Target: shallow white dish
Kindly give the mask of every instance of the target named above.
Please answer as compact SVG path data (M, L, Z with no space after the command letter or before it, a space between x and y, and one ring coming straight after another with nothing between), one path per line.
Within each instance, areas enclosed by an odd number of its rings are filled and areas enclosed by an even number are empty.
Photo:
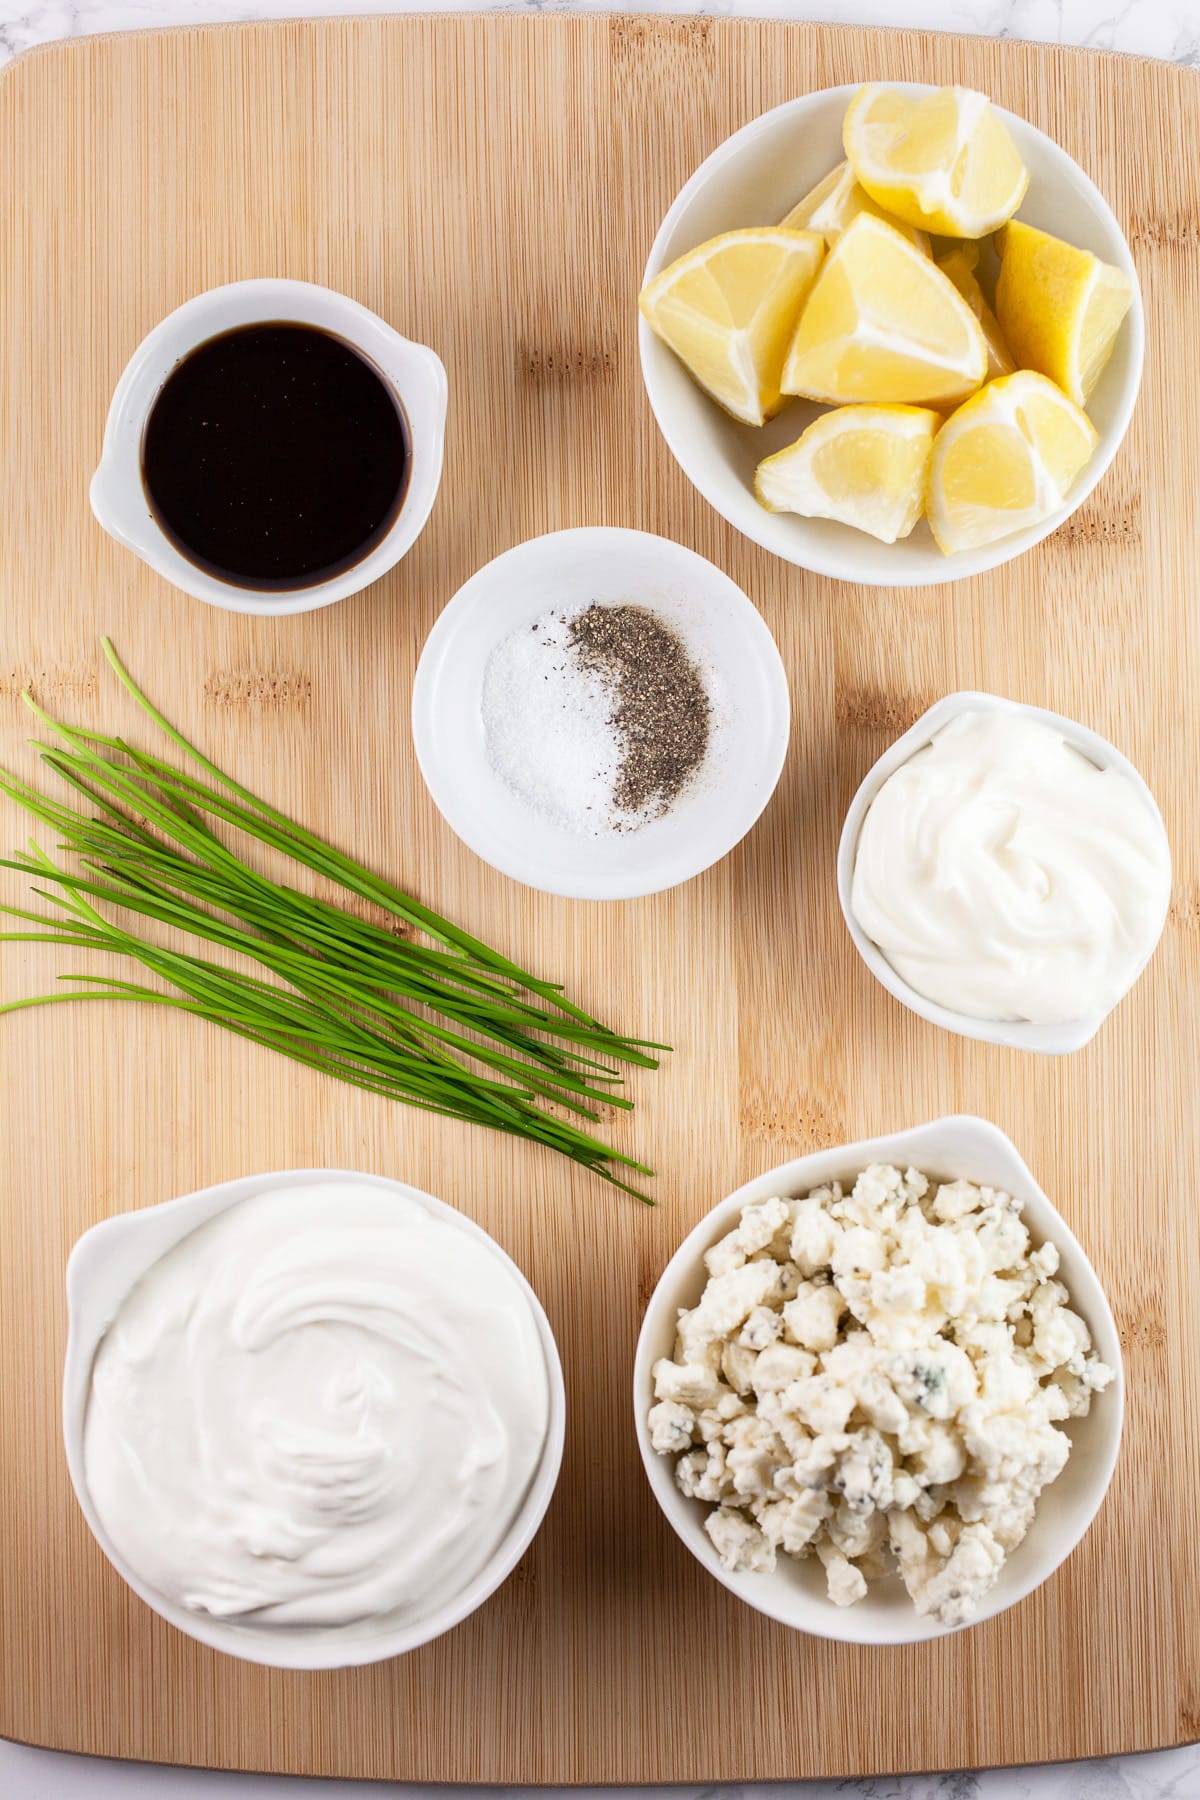
M986 1020L955 1012L925 998L908 984L859 925L851 910L851 892L859 834L873 798L890 775L927 743L951 719L966 711L983 709L1020 714L1060 731L1065 740L1098 767L1115 769L1132 782L1156 820L1168 862L1171 855L1163 821L1153 794L1136 768L1109 741L1062 715L983 692L963 691L947 696L935 704L875 762L858 788L846 816L838 847L837 878L839 900L847 928L858 952L878 981L900 1002L927 1021L964 1037L1050 1056L1082 1049L1096 1034L1110 1013L1057 1024ZM1150 961L1168 916L1165 905L1154 943L1124 993L1128 993Z
M945 557L922 521L907 539L890 546L836 522L768 512L753 497L753 476L759 460L791 443L822 409L797 400L760 431L733 420L705 395L643 319L639 319L639 346L646 391L663 436L683 471L716 510L746 536L789 562L837 579L882 586L915 586L956 580L1006 563L1055 530L1088 496L1112 460L1129 424L1142 375L1144 321L1136 270L1123 232L1101 193L1067 153L1030 123L1000 108L1032 179L1019 215L1024 221L1077 244L1122 269L1133 281L1134 301L1088 409L1101 441L1063 509L1041 524L981 550ZM668 210L649 254L642 285L681 255L724 230L777 223L842 158L842 121L856 85L811 92L762 115L724 141L697 169ZM893 83L906 93L929 91L921 84Z
M879 1645L921 1642L979 1624L1023 1599L1051 1575L1080 1541L1103 1501L1118 1455L1124 1407L1124 1375L1117 1329L1100 1281L1081 1247L1006 1135L984 1119L957 1114L896 1134L822 1151L783 1164L750 1181L708 1213L685 1239L664 1270L648 1304L636 1350L633 1391L635 1426L645 1469L658 1504L689 1551L730 1592L770 1618L810 1634L855 1643ZM1073 1448L1063 1473L1043 1494L1029 1535L1007 1561L996 1584L969 1625L950 1629L917 1614L898 1577L871 1586L864 1600L841 1609L827 1598L823 1568L814 1556L801 1562L782 1554L773 1573L732 1574L725 1570L702 1524L711 1507L683 1496L675 1482L675 1457L654 1451L646 1419L654 1398L651 1371L655 1361L672 1354L678 1310L697 1303L706 1280L703 1253L734 1226L745 1204L773 1196L796 1197L829 1180L852 1178L873 1161L911 1166L940 1179L969 1179L1006 1190L1024 1202L1024 1216L1035 1243L1051 1237L1061 1252L1060 1276L1091 1333L1095 1350L1116 1373L1112 1386L1094 1399L1088 1417L1066 1422Z
M405 338L373 312L347 296L313 283L282 279L254 279L217 287L196 295L160 321L135 350L114 391L106 423L102 457L89 488L92 510L103 528L177 588L222 609L260 616L284 616L317 609L359 592L399 562L421 532L433 508L441 478L448 388L445 368L433 350ZM314 325L345 341L360 352L390 386L408 424L411 458L407 486L398 515L382 540L357 563L328 580L285 590L260 590L216 577L190 560L162 530L151 509L142 479L141 452L146 422L159 391L177 364L208 339L252 323L284 321Z
M63 1384L63 1427L68 1469L82 1511L105 1556L130 1587L162 1618L205 1645L248 1661L279 1668L311 1670L356 1666L400 1655L434 1639L476 1610L506 1578L537 1533L557 1483L565 1436L565 1391L557 1346L540 1301L515 1264L484 1230L443 1202L401 1182L362 1173L323 1169L273 1172L234 1179L152 1207L115 1216L88 1230L73 1247L66 1273L69 1324ZM509 1530L486 1565L464 1589L425 1618L398 1625L384 1616L337 1628L257 1629L182 1608L147 1586L114 1548L92 1504L84 1474L83 1437L93 1361L102 1339L127 1294L149 1268L185 1237L215 1216L273 1186L321 1184L332 1180L377 1187L414 1200L487 1245L524 1290L545 1356L550 1401L546 1439L539 1466Z
M715 566L678 543L638 531L597 527L562 531L527 541L498 557L471 577L446 606L425 643L415 678L411 716L416 752L429 792L450 826L466 844L494 868L537 889L574 898L623 899L667 889L700 873L728 853L755 823L773 793L784 763L791 726L786 674L770 631L745 594ZM488 756L481 700L486 667L494 647L552 607L574 608L595 601L644 603L675 627L706 674L713 705L712 743L703 770L667 814L636 831L591 837L562 828L521 799L493 769Z

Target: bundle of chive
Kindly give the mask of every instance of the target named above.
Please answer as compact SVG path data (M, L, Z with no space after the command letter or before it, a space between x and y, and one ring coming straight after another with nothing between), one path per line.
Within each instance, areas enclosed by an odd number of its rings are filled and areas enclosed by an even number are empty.
M618 1172L651 1175L653 1171L570 1122L569 1113L596 1122L599 1107L631 1108L614 1063L656 1068L659 1045L614 1033L563 998L561 987L537 979L254 797L187 742L142 694L105 638L104 651L120 682L151 720L212 779L213 786L120 740L66 727L24 698L59 744L37 744L41 760L81 796L85 808L57 803L27 782L0 770L0 789L59 835L59 849L75 856L78 866L61 868L37 846L0 864L41 879L34 891L59 910L50 915L2 905L0 912L37 927L0 933L0 941L42 940L134 958L174 992L109 977L64 975L64 991L0 1005L0 1013L77 999L114 999L170 1006L205 1019L368 1092L545 1144L640 1199L648 1199ZM227 843L232 831L284 855L398 922L407 936L258 873ZM162 946L105 918L96 901L169 928L170 947ZM174 946L176 939L200 939L257 964L270 980ZM208 820L226 829L219 839Z

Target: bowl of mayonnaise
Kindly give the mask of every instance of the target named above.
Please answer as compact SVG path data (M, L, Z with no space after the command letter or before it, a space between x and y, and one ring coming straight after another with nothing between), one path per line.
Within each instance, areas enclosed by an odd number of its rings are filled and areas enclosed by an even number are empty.
M96 1225L77 1242L67 1265L69 1332L64 1378L64 1429L69 1472L87 1523L114 1569L158 1615L208 1646L263 1665L312 1670L364 1664L413 1650L460 1622L497 1589L534 1539L555 1488L564 1445L565 1391L554 1336L538 1299L516 1265L480 1227L434 1198L395 1180L341 1171L311 1170L244 1177Z
M965 1037L1044 1054L1071 1053L1087 1044L1148 965L1166 922L1171 890L1171 857L1165 827L1153 795L1137 769L1107 740L1064 716L986 693L961 691L937 702L872 766L851 803L840 839L837 870L840 903L852 940L867 967L895 998L926 1020Z

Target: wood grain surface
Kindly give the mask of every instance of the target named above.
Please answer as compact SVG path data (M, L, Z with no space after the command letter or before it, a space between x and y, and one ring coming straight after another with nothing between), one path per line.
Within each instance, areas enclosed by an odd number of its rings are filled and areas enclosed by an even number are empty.
M638 1114L624 1135L656 1160L658 1209L647 1211L546 1154L346 1091L194 1021L96 1005L18 1013L0 1020L0 1732L42 1744L120 1756L330 1774L505 1782L717 1781L1033 1761L1142 1749L1200 1737L1200 1304L1196 1071L1200 1009L1200 875L1194 819L1200 731L1197 345L1200 341L1200 76L1163 64L1006 42L704 19L446 17L221 28L75 42L33 52L0 79L0 608L0 761L30 773L22 685L85 726L142 730L103 669L97 638L106 630L170 716L232 772L621 1024L678 1045L665 1070L637 1081ZM543 1530L516 1574L478 1615L423 1652L365 1670L308 1676L267 1672L205 1651L154 1618L105 1564L72 1500L58 1434L64 1262L75 1236L96 1220L244 1172L322 1164L386 1171L436 1192L485 1225L515 1257L543 1297L563 1352L571 1417L563 1478ZM1145 289L1149 354L1142 396L1124 449L1088 504L1035 553L982 578L905 594L837 585L775 561L735 535L689 488L660 441L638 379L634 294L655 226L684 178L729 131L797 92L870 77L969 82L1047 130L1094 176L1127 230ZM841 1647L774 1627L707 1578L658 1515L639 1467L630 1414L630 1362L644 1298L694 1219L745 1178L803 1150L910 1124L956 1108L983 1112L1009 1131L1095 1260L1121 1323L1131 1389L1124 1450L1110 1497L1084 1544L1040 1591L1003 1617L945 1641L892 1651ZM416 656L438 609L481 562L532 533L605 521L661 531L709 555L751 594L777 636L793 687L794 741L780 791L756 831L723 865L670 895L609 907L546 899L490 872L452 837L425 794L409 744L408 705ZM359 599L290 621L238 619L182 597L100 533L85 499L111 389L136 342L168 310L206 285L259 274L307 278L345 290L444 356L452 393L445 482L429 528L402 566ZM1172 918L1150 973L1085 1052L1056 1062L944 1036L897 1007L856 960L835 904L834 851L844 807L868 764L934 697L975 686L1061 710L1114 738L1160 797L1177 860ZM4 946L2 998L43 992L65 966L41 946ZM0 844L20 844L25 821L6 808Z

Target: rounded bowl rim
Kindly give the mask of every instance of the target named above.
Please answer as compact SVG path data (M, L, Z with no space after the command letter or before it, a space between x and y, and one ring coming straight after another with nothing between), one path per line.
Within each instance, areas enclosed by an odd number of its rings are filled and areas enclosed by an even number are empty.
M1103 1505L1118 1460L1124 1419L1126 1379L1119 1334L1109 1298L1086 1251L1007 1134L992 1122L977 1115L955 1113L895 1132L807 1153L762 1171L716 1204L687 1233L659 1275L644 1314L635 1351L632 1387L635 1431L643 1466L657 1505L680 1540L701 1565L738 1599L786 1627L838 1642L882 1646L923 1642L975 1628L1023 1601L1053 1575L1082 1540ZM729 1227L747 1203L777 1193L794 1196L834 1176L809 1171L839 1167L863 1169L873 1161L905 1162L936 1174L937 1144L955 1136L984 1146L1008 1164L1035 1238L1053 1237L1084 1277L1072 1286L1070 1302L1088 1322L1095 1350L1114 1371L1114 1381L1095 1403L1105 1408L1100 1436L1105 1448L1085 1501L1048 1567L997 1604L984 1603L974 1617L957 1627L946 1627L919 1617L914 1608L906 1629L873 1628L857 1606L841 1609L826 1599L803 1596L804 1624L771 1600L776 1577L735 1575L723 1569L702 1528L703 1505L685 1498L674 1483L674 1458L653 1450L646 1418L653 1395L650 1371L664 1321L665 1291L684 1268L695 1271L697 1294L703 1283L703 1253ZM1037 1531L1036 1519L1016 1555Z
M791 706L787 673L770 627L743 589L716 564L677 540L626 526L588 525L541 533L509 547L474 571L446 603L430 631L418 659L411 700L411 723L415 753L427 789L444 822L475 855L499 872L535 890L568 899L595 901L623 901L665 892L698 876L727 857L756 825L772 799L785 767L790 740ZM582 555L587 547L606 543L635 549L649 545L684 569L700 574L710 590L719 592L739 624L742 648L753 658L772 694L771 755L763 762L764 782L751 810L738 814L734 825L707 842L700 857L672 854L642 873L616 868L601 877L594 871L575 872L566 866L551 872L523 855L520 841L504 846L481 842L456 803L457 784L443 768L433 693L445 657L450 653L455 633L484 605L494 580L550 544L576 545Z
M448 381L444 365L432 348L404 336L378 314L350 296L319 283L264 276L221 284L195 293L158 320L132 351L116 383L106 417L101 457L88 487L91 510L104 531L177 589L216 608L246 616L285 617L316 610L357 594L397 565L422 532L435 504L443 470ZM369 360L404 409L412 450L407 490L397 515L384 537L361 560L325 581L285 590L261 590L220 579L191 561L169 538L154 517L144 496L140 464L142 433L155 397L176 364L213 333L204 324L229 306L239 309L239 321L221 329L281 318L334 330ZM409 392L380 363L371 340L412 374ZM312 315L322 308L341 323L339 328ZM144 401L136 398L152 382L153 390Z
M934 703L873 762L856 789L843 822L836 857L836 875L839 904L847 930L862 961L881 985L900 1003L927 1022L964 1038L1041 1055L1066 1055L1086 1047L1139 980L1155 954L1169 915L1170 881L1153 942L1125 988L1104 1012L1075 1021L1047 1024L982 1019L956 1012L924 997L904 980L858 923L850 903L858 840L867 811L881 787L893 772L928 743L937 730L964 712L984 709L1024 716L1054 729L1098 767L1112 768L1131 782L1157 823L1169 864L1172 858L1165 823L1152 791L1136 766L1107 738L1061 713L980 690L955 690Z
M996 110L1019 138L1028 133L1066 183L1090 202L1111 237L1109 256L1132 281L1133 299L1123 328L1130 333L1128 371L1113 420L1064 506L1040 524L976 551L961 553L909 567L901 555L886 577L862 560L855 542L862 535L847 526L834 554L813 543L791 553L765 534L747 529L752 513L731 517L732 478L700 478L688 453L684 420L675 420L665 373L676 361L639 313L638 318L639 364L646 396L666 446L688 481L732 528L780 559L820 576L866 586L903 588L942 585L998 569L1036 546L1065 523L1087 499L1110 466L1126 436L1139 393L1144 367L1145 309L1137 269L1124 231L1099 187L1067 151L1031 121L993 102ZM861 84L851 83L810 90L763 112L726 137L699 164L672 201L653 239L641 280L642 288L667 266L666 247L684 214L713 176L788 117L802 118L806 110L837 96L849 103ZM907 92L935 91L934 84L898 81L886 84ZM807 522L796 514L793 522L802 532Z
M363 1666L404 1654L436 1639L478 1609L507 1578L539 1530L556 1489L564 1451L566 1423L565 1386L559 1347L539 1297L517 1263L483 1227L439 1198L396 1178L359 1170L307 1168L238 1176L136 1210L119 1213L90 1227L75 1242L66 1265L68 1328L62 1387L62 1426L68 1472L82 1514L103 1555L120 1577L159 1617L207 1647L261 1666L307 1671ZM116 1306L150 1267L200 1225L261 1192L286 1184L309 1186L342 1181L397 1192L483 1241L513 1274L528 1303L545 1358L549 1401L545 1443L534 1476L509 1528L490 1559L467 1586L425 1618L379 1633L370 1619L350 1626L309 1629L289 1647L289 1635L242 1627L179 1607L145 1583L110 1541L88 1492L83 1458L83 1437L92 1364ZM87 1286L112 1260L114 1249L142 1236L153 1237L155 1246L132 1275L121 1277L122 1292L108 1308L91 1309Z

